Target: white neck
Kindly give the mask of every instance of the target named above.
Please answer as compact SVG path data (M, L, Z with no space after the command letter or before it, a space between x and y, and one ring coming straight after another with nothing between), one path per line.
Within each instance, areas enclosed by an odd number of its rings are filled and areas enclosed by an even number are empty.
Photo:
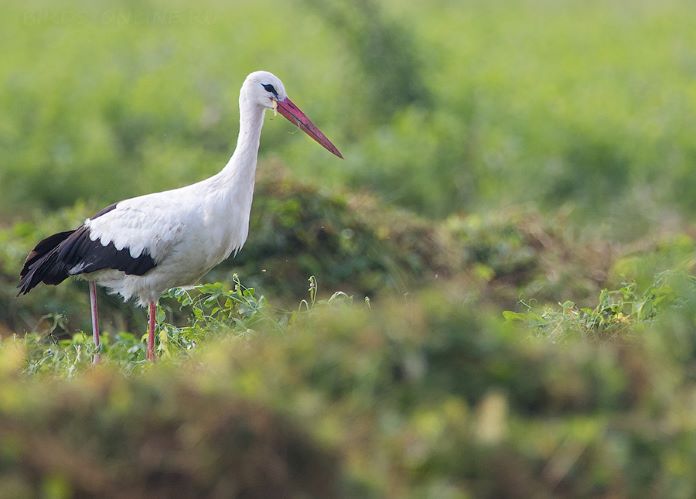
M253 189L260 138L264 117L264 108L253 104L248 101L243 90L239 98L240 116L240 128L236 148L228 163L218 175L224 181L229 181L233 179L233 183L240 183L248 185L250 181Z
M217 174L199 184L205 189L203 195L209 211L207 216L217 220L225 221L226 230L217 234L221 238L218 244L211 242L212 253L211 262L216 263L229 255L231 251L240 249L247 237L250 213L253 195L257 158L264 115L264 108L250 102L246 97L244 86L240 95L240 128L236 149L225 167Z

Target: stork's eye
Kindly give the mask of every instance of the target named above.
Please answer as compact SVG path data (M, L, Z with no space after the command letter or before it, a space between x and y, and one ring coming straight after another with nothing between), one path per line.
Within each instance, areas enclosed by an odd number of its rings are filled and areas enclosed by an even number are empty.
M278 94L276 90L272 84L262 84L262 85L266 91L270 92L276 96L277 98L278 96Z

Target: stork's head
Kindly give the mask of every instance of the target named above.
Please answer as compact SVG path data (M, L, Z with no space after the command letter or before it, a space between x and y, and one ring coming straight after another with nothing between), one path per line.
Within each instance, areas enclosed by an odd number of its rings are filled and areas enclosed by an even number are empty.
M246 98L265 108L274 109L273 102L288 98L284 86L281 80L270 72L264 71L257 71L248 75L245 81L243 88L246 92Z
M242 87L242 96L250 103L268 109L272 109L279 113L336 156L343 158L340 152L331 142L288 97L283 84L279 78L267 71L257 71L248 75Z

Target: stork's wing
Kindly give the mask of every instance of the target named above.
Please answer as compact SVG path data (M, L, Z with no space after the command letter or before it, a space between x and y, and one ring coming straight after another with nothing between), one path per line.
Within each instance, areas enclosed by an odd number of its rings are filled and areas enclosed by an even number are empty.
M87 220L84 225L89 231L89 236L92 241L97 241L104 247L111 245L119 252L123 252L125 257L136 259L145 254L149 255L155 263L161 262L167 255L172 246L178 242L182 231L182 220L180 215L181 197L164 195L175 191L168 191L134 198L119 202L113 209Z
M162 204L161 198L155 195L149 195L120 202L103 209L75 230L56 234L41 241L30 253L20 274L19 294L25 294L42 281L47 284L58 284L70 276L107 269L115 269L131 275L143 275L156 266L176 242L176 234L181 233L173 215Z

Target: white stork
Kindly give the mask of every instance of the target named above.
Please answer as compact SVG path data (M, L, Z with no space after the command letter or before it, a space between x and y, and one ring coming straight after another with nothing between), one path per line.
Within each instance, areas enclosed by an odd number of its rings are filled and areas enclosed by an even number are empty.
M19 294L25 294L40 283L57 285L70 276L80 276L89 282L93 337L98 352L100 345L96 285L105 286L110 292L119 294L126 300L136 297L140 305L149 307L147 358L154 361L154 334L157 302L162 293L171 288L194 284L211 269L241 248L247 239L261 129L265 110L271 109L278 112L335 155L342 158L341 153L330 141L288 97L281 80L269 72L257 71L248 75L241 88L239 100L240 126L236 149L224 168L217 174L200 182L177 189L145 195L121 201L104 208L75 229L55 234L39 242L27 257L20 275Z

